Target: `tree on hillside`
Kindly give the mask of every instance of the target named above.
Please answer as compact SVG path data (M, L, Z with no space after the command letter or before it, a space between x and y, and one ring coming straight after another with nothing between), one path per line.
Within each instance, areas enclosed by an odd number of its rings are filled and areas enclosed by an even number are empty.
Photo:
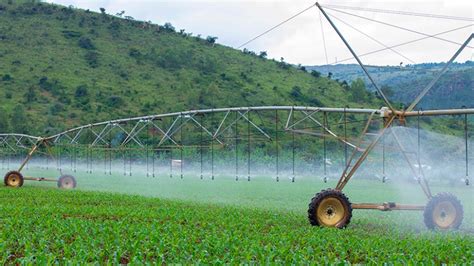
M382 92L386 95L385 96L390 98L391 97L395 94L394 93L393 89L389 86L387 85L383 85L381 88Z
M27 134L29 130L26 113L24 108L23 105L19 104L15 106L13 110L14 110L11 118L11 127L15 133L23 134Z
M166 22L163 27L166 31L171 32L175 32L175 28L170 22Z
M366 87L364 81L360 78L357 79L351 83L351 92L352 100L359 103L365 102L367 99L367 92Z
M97 68L99 66L98 59L98 53L94 51L90 51L86 53L85 57L86 61L92 69L93 68Z
M82 49L93 50L95 49L95 45L92 42L92 40L86 37L81 37L78 42L79 47L84 48Z
M123 9L122 11L116 14L116 16L121 17L125 14L125 12Z
M30 86L28 90L24 95L25 104L26 103L30 103L35 101L36 99L36 94L35 90L33 86L31 86L31 88Z
M6 108L0 107L0 133L9 133L10 131L10 123L8 115L5 109Z
M216 41L218 38L218 37L211 36L207 36L206 41L210 44L214 45Z
M85 85L81 85L77 87L75 93L75 97L78 98L87 96L88 94L87 86Z
M105 15L105 13L106 9L102 7L100 9L101 14Z
M312 76L316 78L319 78L321 75L321 73L315 70L312 70L311 73Z
M261 58L265 59L267 56L267 52L265 51L261 51L258 56Z

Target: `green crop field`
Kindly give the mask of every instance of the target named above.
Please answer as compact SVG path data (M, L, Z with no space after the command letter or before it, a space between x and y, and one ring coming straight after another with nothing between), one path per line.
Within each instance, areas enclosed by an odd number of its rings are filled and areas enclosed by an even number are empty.
M26 182L21 189L0 188L0 210L2 221L0 225L0 264L27 263L64 263L95 262L111 264L149 262L164 264L175 263L255 263L259 264L278 263L398 263L439 263L471 264L474 260L473 248L474 244L474 196L472 187L448 187L437 185L432 186L433 192L446 191L456 194L464 205L464 222L459 231L430 231L424 227L421 211L400 211L388 212L355 210L350 225L345 229L329 229L310 226L306 217L307 205L314 194L322 189L334 186L334 179L326 184L318 179L298 179L293 183L285 179L277 183L269 177L256 177L250 181L236 181L231 177L219 176L214 180L187 175L183 178L164 176L153 177L111 175L77 173L78 187L75 191L58 190L53 183ZM345 191L352 202L370 202L399 201L403 203L426 203L424 196L416 184L399 184L394 180L387 183L357 179L350 183ZM30 169L28 174L48 176L51 172Z

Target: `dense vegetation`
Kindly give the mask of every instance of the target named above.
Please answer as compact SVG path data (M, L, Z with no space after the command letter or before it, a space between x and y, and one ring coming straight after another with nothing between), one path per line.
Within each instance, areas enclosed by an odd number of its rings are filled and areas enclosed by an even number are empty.
M424 63L422 64L408 65L403 67L375 66L369 66L369 71L379 85L383 86L383 89L391 100L408 105L412 102L424 87L428 85L435 76L445 65L445 63ZM463 63L454 63L448 68L448 72L444 74L427 95L419 104L419 108L428 109L455 108L460 108L464 106L472 108L474 105L472 100L474 97L474 62L470 61ZM368 90L374 90L359 65L348 64L346 65L334 65L316 66L306 67L310 71L314 70L320 72L324 75L330 75L335 79L353 81L362 78L368 85Z
M466 212L462 230L455 232L432 232L425 228L422 221L422 213L410 211L387 212L373 211L356 211L348 228L343 230L318 228L310 226L305 216L308 201L314 193L329 185L317 180L289 182L285 181L278 182L261 180L236 182L230 177L221 177L213 181L186 176L184 180L162 176L151 178L108 176L101 177L100 172L91 176L78 179L80 190L93 190L123 192L160 197L165 199L82 191L67 191L28 185L20 189L0 188L0 211L5 218L0 225L0 264L54 264L72 264L94 262L105 264L152 262L163 264L182 263L233 263L280 264L349 263L448 264L469 264L473 262L472 208L468 208L471 188L463 187L456 189L464 204ZM402 200L404 195L410 195L404 202L426 202L416 184L402 186L405 194L396 191L401 188L401 184L354 180L345 192L355 202L365 201ZM434 187L435 192L441 187Z
M267 60L265 52L255 53L247 50L241 51L216 44L216 37L210 36L206 38L175 29L169 22L161 26L127 17L108 15L106 9L101 9L101 13L31 1L0 0L0 132L18 132L44 135L77 125L116 118L211 107L253 106L260 105L356 106L380 107L381 103L372 95L361 89L353 90L349 84L328 79L281 61Z

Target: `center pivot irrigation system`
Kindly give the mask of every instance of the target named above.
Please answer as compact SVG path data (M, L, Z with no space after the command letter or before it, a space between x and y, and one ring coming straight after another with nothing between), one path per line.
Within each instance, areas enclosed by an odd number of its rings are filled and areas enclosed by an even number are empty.
M409 152L395 132L391 128L395 125L405 125L410 118L419 118L423 116L464 116L466 149L466 184L469 185L468 158L468 115L474 114L474 109L413 110L473 38L473 33L468 37L442 69L405 110L396 110L371 76L367 69L320 4L317 3L244 44L254 40L311 8L316 6L338 35L367 76L386 106L380 109L309 107L295 106L267 106L205 109L114 120L81 126L49 137L40 137L18 134L0 134L0 148L13 152L20 150L28 151L19 168L6 174L4 180L6 186L22 187L24 180L57 182L60 188L76 188L76 181L73 175L64 174L60 159L67 156L75 173L77 162L87 164L86 171L92 173L93 161L101 156L104 162L105 174L112 174L112 160L123 160L124 175L131 174L132 157L145 158L147 175L155 176L155 162L160 154L169 155L170 175L173 176L173 156L179 156L179 174L183 179L183 150L194 149L200 157L201 179L203 178L203 154L209 157L212 165L206 169L211 178L215 179L214 154L225 148L235 153L235 179L244 178L251 181L251 144L255 146L261 143L274 147L273 152L276 163L275 173L276 181L281 177L279 155L283 147L292 147L293 168L290 180L295 181L295 135L322 139L324 154L324 182L327 178L326 160L327 138L344 148L345 156L343 171L334 189L323 190L310 200L308 216L311 225L343 228L349 224L353 209L369 209L385 211L398 210L413 210L424 211L424 220L427 227L443 229L457 228L462 224L463 208L460 202L454 195L447 193L432 194L419 160L419 153ZM351 203L342 191L370 154L389 133L397 144L390 150L395 150L401 154L428 200L427 205L408 205L391 202L379 203ZM55 160L61 175L58 179L24 176L22 172L35 153L44 154L47 160ZM246 159L246 172L242 170L242 158Z

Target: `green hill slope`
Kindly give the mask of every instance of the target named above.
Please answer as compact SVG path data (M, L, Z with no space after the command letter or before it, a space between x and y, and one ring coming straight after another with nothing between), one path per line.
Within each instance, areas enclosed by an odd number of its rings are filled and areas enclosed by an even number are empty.
M421 64L409 65L402 67L368 66L369 71L378 84L386 88L389 87L389 94L391 100L409 105L423 89L442 69L446 63L425 63ZM448 69L447 73L444 74L418 106L424 109L459 108L463 106L473 108L474 88L473 84L474 74L474 62L470 61L463 63L453 63ZM320 72L325 75L331 74L334 79L345 80L349 82L361 77L368 85L368 90L374 90L369 81L359 66L354 64L342 64L338 65L308 66L307 70L315 70Z
M184 32L176 32L170 24L162 26L77 9L42 3L0 0L0 104L3 109L0 116L0 132L11 131L38 134L46 134L81 124L116 118L208 107L221 107L267 105L354 106L381 106L380 102L371 95L366 103L351 103L350 88L330 79L313 76L286 63L269 60L220 45L199 37L193 37Z

